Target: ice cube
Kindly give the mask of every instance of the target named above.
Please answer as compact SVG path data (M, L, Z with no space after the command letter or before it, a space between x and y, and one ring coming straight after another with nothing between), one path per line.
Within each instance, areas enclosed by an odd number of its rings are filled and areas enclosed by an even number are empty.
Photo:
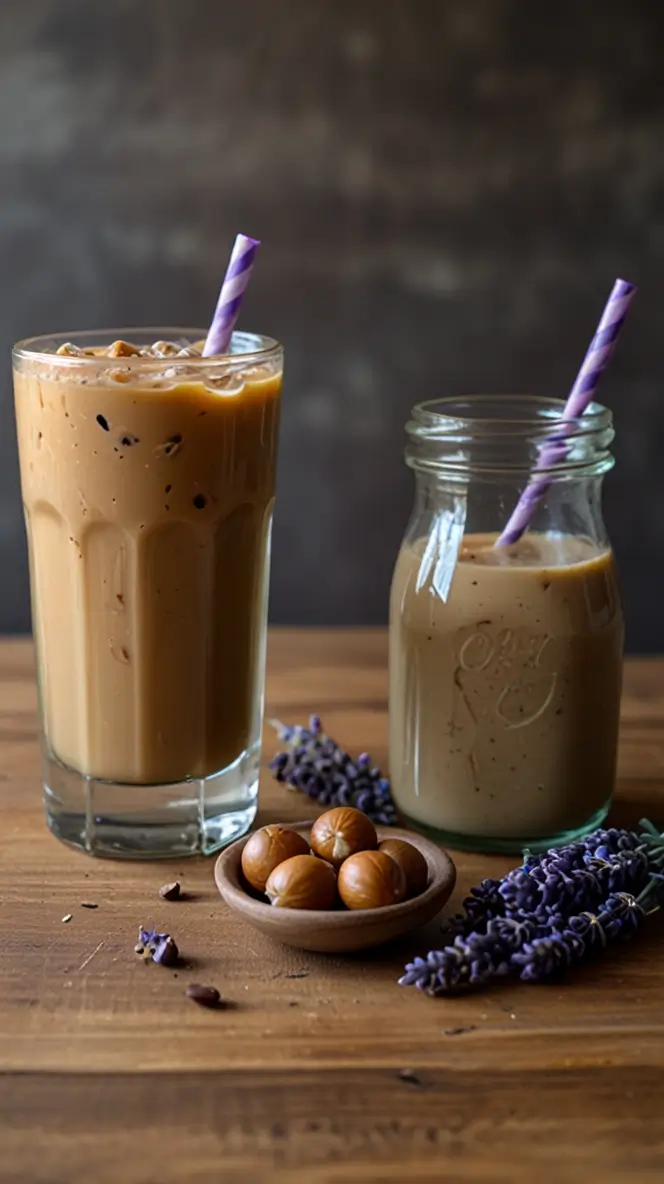
M232 373L223 375L218 378L206 377L205 382L206 387L213 392L226 396L233 396L239 394L245 386L244 373Z

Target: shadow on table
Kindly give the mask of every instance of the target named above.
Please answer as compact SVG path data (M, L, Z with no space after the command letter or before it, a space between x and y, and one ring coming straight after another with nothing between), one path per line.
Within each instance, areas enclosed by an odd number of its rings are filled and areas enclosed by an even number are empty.
M660 830L664 830L664 787L661 780L652 780L638 782L629 787L628 796L623 796L620 790L610 809L607 826L635 829L643 818L647 818Z

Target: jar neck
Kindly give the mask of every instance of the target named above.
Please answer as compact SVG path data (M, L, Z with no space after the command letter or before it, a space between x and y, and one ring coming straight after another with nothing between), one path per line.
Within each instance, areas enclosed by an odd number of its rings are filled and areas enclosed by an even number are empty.
M417 472L445 482L465 483L472 479L498 482L527 481L535 467L552 482L583 480L603 476L614 464L610 448L614 435L611 411L593 402L581 418L564 420L564 401L533 396L491 396L475 395L417 404L407 425L406 463ZM561 447L550 448L553 438Z
M408 440L406 459L417 478L416 502L407 533L412 539L423 537L460 542L462 534L500 535L537 466L537 480L544 480L545 493L538 501L528 530L553 535L582 536L604 549L608 544L601 508L601 485L604 474L614 463L609 448L613 435L611 412L594 403L581 419L563 421L563 402L526 396L474 396L462 399L446 400L415 406L407 428Z

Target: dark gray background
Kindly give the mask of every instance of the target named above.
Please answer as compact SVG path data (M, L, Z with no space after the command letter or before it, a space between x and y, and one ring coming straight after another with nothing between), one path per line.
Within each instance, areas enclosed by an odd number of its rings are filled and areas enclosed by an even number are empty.
M637 281L641 293L602 394L616 411L618 468L607 480L606 513L622 571L632 650L664 650L664 425L662 285L664 254L664 5L633 0L276 0L1 0L0 25L0 353L6 360L12 340L39 332L132 323L207 323L234 234L240 229L265 241L241 323L283 339L288 351L273 577L272 618L281 623L377 623L385 620L389 573L411 502L410 478L402 462L402 425L417 399L470 390L513 390L565 395L615 275ZM4 363L0 452L0 630L25 630L30 619L15 449L9 365Z

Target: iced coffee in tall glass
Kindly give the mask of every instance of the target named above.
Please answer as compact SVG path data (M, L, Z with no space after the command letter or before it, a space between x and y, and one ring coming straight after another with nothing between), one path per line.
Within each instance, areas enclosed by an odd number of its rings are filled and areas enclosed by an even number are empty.
M49 826L61 838L95 854L146 857L214 850L247 830L256 812L263 695L267 592L282 370L282 348L269 338L236 332L227 356L201 357L202 331L163 329L44 337L18 343L14 351L14 375L22 490L29 546L33 616L42 714L46 809Z

